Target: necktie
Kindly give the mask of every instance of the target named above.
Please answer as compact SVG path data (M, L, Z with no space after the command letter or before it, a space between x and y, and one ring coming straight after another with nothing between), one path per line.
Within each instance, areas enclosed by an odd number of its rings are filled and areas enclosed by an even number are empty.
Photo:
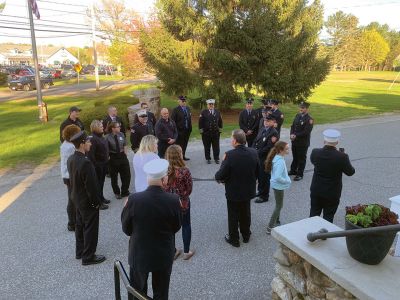
M250 110L247 110L248 114L249 117L251 112L250 111Z
M184 118L185 126L186 130L188 127L188 116L187 112L186 107L182 107L184 114Z
M114 139L116 144L116 152L119 153L120 153L120 147L117 135L114 135Z

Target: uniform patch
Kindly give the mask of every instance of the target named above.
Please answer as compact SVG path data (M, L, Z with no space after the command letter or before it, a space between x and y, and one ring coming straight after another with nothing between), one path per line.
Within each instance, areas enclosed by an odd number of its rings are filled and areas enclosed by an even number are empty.
M281 116L282 120L284 117L284 115L282 113Z
M312 126L313 123L313 119L310 119L309 122Z

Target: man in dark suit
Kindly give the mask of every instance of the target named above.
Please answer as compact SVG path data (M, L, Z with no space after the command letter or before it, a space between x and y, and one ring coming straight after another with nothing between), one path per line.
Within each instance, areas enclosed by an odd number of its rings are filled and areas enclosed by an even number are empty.
M155 115L150 111L149 110L148 104L146 102L142 102L140 106L141 106L141 110L146 110L148 118L148 122L152 123L153 127L154 129L157 121ZM135 114L133 123L135 124L139 122L138 114Z
M311 202L310 217L319 216L323 211L323 218L329 222L333 222L334 216L337 210L340 200L342 188L342 173L346 174L347 176L351 176L355 173L355 169L351 164L348 156L342 148L336 149L340 135L339 131L332 129L328 129L323 132L325 147L313 149L310 159L314 167L314 172L310 189L311 195Z
M225 184L225 188L227 201L228 215L228 223L229 233L225 237L226 242L235 247L240 247L238 228L239 226L243 239L244 244L248 242L251 234L250 228L251 222L250 200L255 196L256 181L257 181L260 164L257 153L254 149L246 147L246 136L243 130L237 129L232 132L231 144L234 149L226 152L219 170L215 175L215 179L219 182Z
M116 107L112 106L111 105L108 109L108 113L106 117L103 120L103 127L105 131L105 133L111 133L108 131L108 127L111 122L118 122L120 125L120 132L123 133L124 137L126 134L126 129L124 125L121 117L116 114L118 114L117 109Z
M212 145L214 160L216 164L219 164L220 144L220 135L222 131L223 124L221 115L219 111L215 109L215 100L213 99L206 100L207 105L207 109L203 110L199 118L199 130L202 136L203 146L204 146L205 158L208 164L211 164L211 159L210 150Z
M168 300L168 295L170 278L175 251L175 234L181 227L181 209L178 195L170 193L164 192L162 188L163 184L167 182L168 161L161 159L151 161L144 165L144 172L146 173L149 186L145 191L136 193L130 195L121 214L122 229L125 234L130 236L129 250L130 279L134 288L141 292L147 294L148 287L147 282L149 273L152 272L153 299Z
M290 130L290 138L292 142L292 150L293 160L290 168L289 175L295 175L293 181L299 181L303 179L303 175L306 164L307 154L308 148L310 144L310 138L313 127L314 119L309 115L308 110L310 104L305 102L301 102L299 106L300 112L296 115Z
M275 128L276 120L269 114L264 120L264 128L260 129L259 133L253 143L253 148L257 150L258 155L260 162L260 167L258 181L258 197L255 201L255 203L261 203L269 201L270 179L270 173L266 172L264 167L265 161L270 151L279 139L278 131Z
M186 157L186 150L190 135L192 131L191 112L189 107L187 107L186 100L186 96L179 96L179 105L172 110L171 118L175 123L177 127L178 133L178 137L176 141L176 144L181 146L182 150L183 158L186 162L190 159Z
M91 145L90 141L86 133L81 131L73 136L70 140L74 145L76 149L75 153L69 157L67 163L68 171L70 175L71 192L71 196L76 208L76 223L75 227L76 249L76 259L82 259L82 265L99 264L107 259L102 255L95 255L98 241L99 219L99 208L102 203L96 174L94 166L85 153L89 152Z
M245 133L248 146L251 147L252 144L254 140L257 135L257 133L259 125L259 113L255 110L253 108L253 98L248 98L246 101L246 106L245 110L242 111L239 116L239 126Z

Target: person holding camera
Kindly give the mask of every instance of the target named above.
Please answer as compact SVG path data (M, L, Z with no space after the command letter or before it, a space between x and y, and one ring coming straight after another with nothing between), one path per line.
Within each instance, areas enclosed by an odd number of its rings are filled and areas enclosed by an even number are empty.
M342 173L351 176L356 172L350 161L349 156L345 153L343 148L336 149L341 134L338 130L332 129L327 129L323 132L324 138L324 148L313 148L310 159L314 167L314 172L310 189L311 204L310 217L316 216L320 216L321 212L323 213L323 218L332 223L340 201L342 186Z

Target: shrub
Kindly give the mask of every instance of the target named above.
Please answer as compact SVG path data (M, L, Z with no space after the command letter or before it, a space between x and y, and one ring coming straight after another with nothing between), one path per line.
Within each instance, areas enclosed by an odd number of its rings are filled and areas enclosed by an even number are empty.
M1 73L0 71L0 86L5 86L7 82L8 76L6 73Z
M127 129L129 125L128 116L128 107L138 103L140 101L136 98L128 98L122 97L121 99L117 99L101 100L94 102L94 107L82 110L81 115L80 113L80 118L84 125L87 130L90 131L90 125L92 121L96 119L103 120L107 113L108 107L112 105L116 107L118 111L118 115L121 117L124 124Z

